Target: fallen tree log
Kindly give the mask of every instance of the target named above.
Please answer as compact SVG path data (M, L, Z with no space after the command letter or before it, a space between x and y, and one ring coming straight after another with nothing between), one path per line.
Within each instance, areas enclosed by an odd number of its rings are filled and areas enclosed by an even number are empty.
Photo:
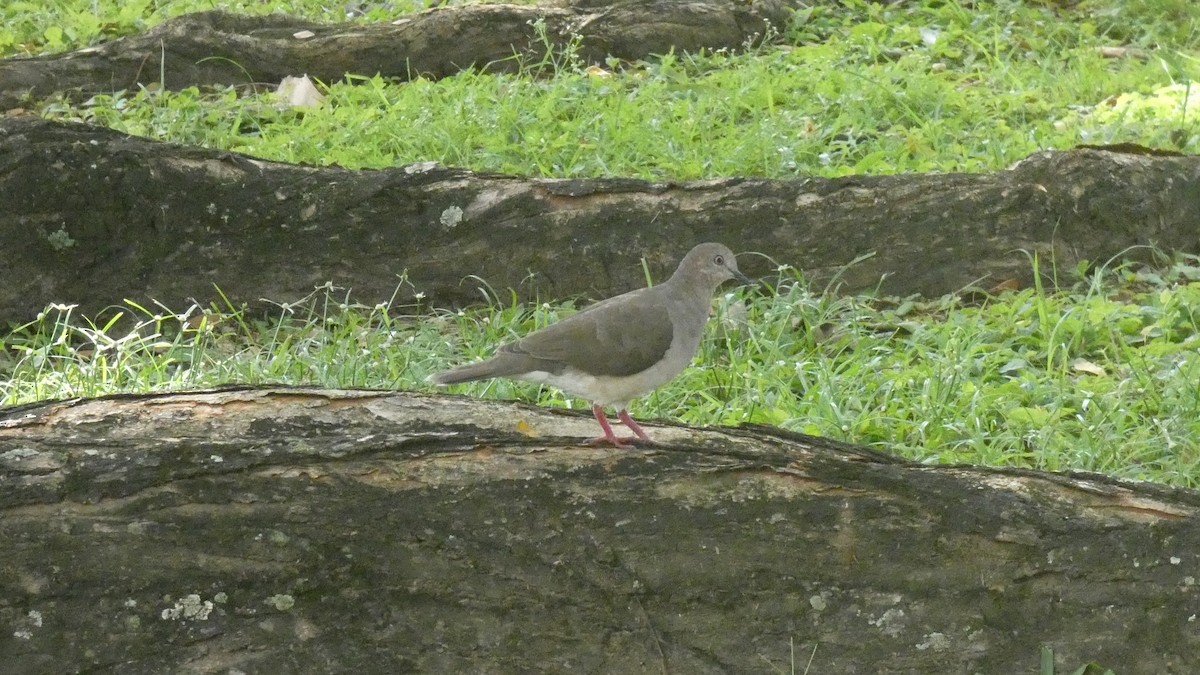
M0 61L0 109L15 107L25 96L42 97L59 92L87 95L154 86L178 89L196 85L275 85L284 77L306 75L325 82L340 82L347 74L377 75L405 80L415 77L440 78L471 68L512 73L523 63L538 63L550 48L561 52L569 46L584 63L603 63L609 56L632 61L656 54L739 48L761 39L770 25L782 30L789 12L780 0L760 0L753 2L678 0L639 0L613 3L575 2L544 6L489 4L437 8L405 16L387 24L348 23L329 25L281 15L242 16L220 11L199 12L170 19L145 32L72 52Z
M760 427L705 429L653 424L660 446L629 451L578 444L594 430L587 414L455 397L388 392L237 388L217 391L48 402L0 410L0 671L9 672L437 671L738 672L1035 672L1042 647L1051 647L1060 669L1095 661L1120 673L1192 673L1199 669L1200 492L1091 475L912 464L871 450Z
M450 307L479 302L480 279L497 289L516 288L523 298L604 297L644 285L640 256L660 280L695 242L714 240L797 266L820 285L837 274L846 291L880 287L885 293L936 295L1033 275L1028 253L1040 254L1044 268L1070 269L1080 260L1103 262L1140 244L1185 251L1200 250L1195 224L1200 218L1200 158L1092 149L1038 153L1010 169L989 174L906 175L775 180L739 178L684 182L654 182L624 179L552 180L477 173L431 165L360 171L271 163L242 155L155 142L96 127L55 123L26 116L0 119L0 315L0 322L29 320L51 302L78 304L89 316L128 297L144 305L156 299L175 311L217 299L216 286L236 302L297 300L328 281L351 290L352 298L370 304L394 298L408 304L420 292L426 306ZM775 262L743 255L742 266L751 276L771 273ZM412 286L397 287L405 271Z

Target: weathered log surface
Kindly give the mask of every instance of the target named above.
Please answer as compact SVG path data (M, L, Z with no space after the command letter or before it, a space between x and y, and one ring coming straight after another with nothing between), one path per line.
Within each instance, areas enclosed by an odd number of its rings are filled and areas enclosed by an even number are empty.
M799 267L821 284L858 256L875 253L840 275L847 291L876 287L894 294L954 292L975 281L986 287L1007 278L1030 279L1028 251L1067 270L1081 259L1103 262L1141 243L1182 251L1200 251L1200 157L1148 155L1090 149L1035 154L1011 169L990 174L909 175L778 180L738 178L674 183L622 179L537 180L428 166L359 171L264 162L240 155L154 142L101 128L17 117L0 120L0 322L27 320L51 302L76 303L89 315L126 297L144 304L154 299L180 312L192 297L204 304L217 298L216 285L235 301L294 301L327 281L351 289L353 298L370 304L392 298L404 270L414 286L401 288L400 303L422 291L426 305L449 307L480 301L478 277L497 289L514 288L527 298L602 297L645 285L639 259L642 255L660 280L692 244L713 239ZM764 258L743 256L741 264L751 275L768 275L774 267Z
M248 389L51 402L0 411L0 672L308 672L789 672L793 651L798 671L848 673L1035 672L1041 645L1051 645L1062 669L1094 661L1122 673L1194 673L1199 667L1200 493L1096 476L911 464L870 450L761 428L706 429L650 425L662 446L628 451L577 444L595 430L587 415L447 396L301 389Z
M572 42L584 62L601 63L609 56L630 60L666 53L739 48L764 36L769 24L782 29L789 14L780 0L757 0L753 3L728 0L638 0L613 3L579 2L545 6L485 4L438 8L402 17L389 24L325 24L279 15L250 17L215 11L185 15L164 22L146 32L68 53L0 61L0 109L13 107L26 95L41 97L57 92L104 93L153 85L176 89L197 85L277 84L283 77L305 74L325 82L340 81L348 74L408 79L414 77L441 78L472 67L515 72L519 57L536 64L545 54L547 44L560 50Z

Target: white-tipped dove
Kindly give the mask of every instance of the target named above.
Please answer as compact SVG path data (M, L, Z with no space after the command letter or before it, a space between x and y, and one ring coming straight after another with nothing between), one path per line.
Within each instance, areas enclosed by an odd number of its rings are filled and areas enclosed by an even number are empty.
M668 382L689 365L697 350L710 312L712 296L719 285L729 279L752 283L738 271L735 256L729 248L717 243L704 243L692 248L666 283L608 298L512 343L502 344L492 358L432 375L429 380L439 386L503 376L548 385L593 402L593 413L605 434L589 442L608 442L620 448L637 439L653 442L627 411L628 402ZM619 418L637 437L616 437L605 415L604 406L616 407Z

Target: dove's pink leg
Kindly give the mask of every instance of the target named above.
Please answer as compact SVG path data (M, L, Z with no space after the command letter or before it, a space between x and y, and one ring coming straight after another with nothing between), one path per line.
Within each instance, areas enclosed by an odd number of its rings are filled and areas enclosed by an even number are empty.
M632 418L623 407L618 414L620 420L637 436L617 437L613 431L602 406L596 403L593 407L593 413L605 434L590 440L588 444L595 444L606 442L616 447L627 449L633 447L625 443L640 440L650 443L654 443L645 432Z
M626 409L622 408L619 412L618 416L623 423L641 439L650 443L654 442L644 431L629 414ZM634 440L632 439L624 439L627 440Z

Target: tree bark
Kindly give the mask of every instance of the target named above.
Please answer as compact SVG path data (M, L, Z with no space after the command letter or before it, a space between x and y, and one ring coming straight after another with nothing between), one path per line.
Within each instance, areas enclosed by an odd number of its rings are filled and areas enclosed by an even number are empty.
M714 672L781 671L837 673L1035 672L1042 645L1052 647L1060 669L1095 661L1120 673L1193 673L1199 668L1200 492L1091 475L912 464L871 450L759 427L704 429L650 425L660 445L627 451L579 444L595 427L587 414L455 397L389 392L243 388L203 392L49 402L0 410L0 671L26 674L110 670L123 673L200 672Z
M536 63L545 56L547 44L560 51L574 42L577 55L586 62L601 63L610 56L630 61L674 51L737 49L762 38L769 24L782 29L789 12L780 0L743 3L730 0L641 0L612 3L576 2L544 6L510 5L471 5L433 9L403 17L389 24L322 24L280 15L252 17L213 11L184 15L164 22L146 32L68 53L0 61L0 109L15 107L24 96L43 97L56 92L75 91L84 95L156 85L177 89L195 85L277 84L283 77L306 74L321 81L336 82L351 74L407 79L418 76L438 79L472 67L514 72L520 60ZM540 35L535 23L545 27Z
M100 128L15 117L0 120L0 265L0 321L26 321L51 302L74 303L89 315L126 298L145 304L154 299L179 312L193 299L203 304L218 298L217 286L233 301L294 301L330 280L369 305L392 299L405 271L412 286L402 286L396 300L406 304L423 292L426 306L452 307L480 301L481 279L496 289L516 288L521 298L603 297L644 285L641 256L656 279L665 278L688 247L705 240L723 241L736 251L761 253L773 259L744 254L740 263L750 275L770 274L776 262L798 266L820 285L836 275L847 291L879 287L884 293L934 295L1033 276L1028 253L1039 254L1043 271L1069 269L1082 259L1102 263L1139 245L1199 251L1200 158L1093 149L1038 153L1007 170L986 174L907 175L775 180L739 178L683 182L530 179L429 166L360 171L279 164L228 153L155 142Z

